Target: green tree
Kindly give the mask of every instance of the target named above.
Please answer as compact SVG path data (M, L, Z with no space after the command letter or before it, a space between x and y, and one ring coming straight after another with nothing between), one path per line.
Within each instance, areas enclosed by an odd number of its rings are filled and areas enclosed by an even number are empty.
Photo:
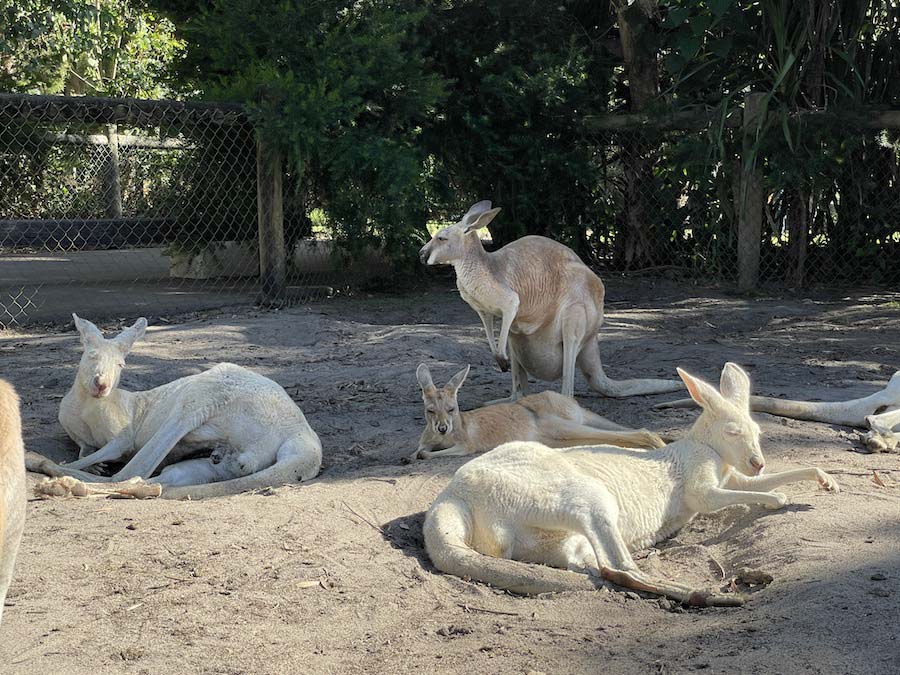
M528 233L552 236L577 247L582 254L590 255L586 232L599 232L598 158L595 138L584 132L581 117L608 109L613 94L611 77L617 45L607 38L614 22L608 3L578 0L550 5L536 0L517 2L506 0L488 3L454 0L430 14L424 27L434 68L451 83L449 97L426 130L422 140L433 157L435 193L455 216L474 200L489 198L505 210L489 227L496 243L502 244Z
M408 255L426 222L425 155L418 141L423 128L445 96L442 78L431 72L421 46L419 27L428 9L406 0L330 0L313 3L298 1L215 0L206 8L200 7L187 22L183 33L188 42L188 54L179 71L188 87L200 90L210 98L244 101L258 132L285 151L303 214L322 208L333 235L349 249L375 242L385 243L391 253Z
M27 93L112 95L157 98L167 93L165 78L172 60L179 54L182 44L175 36L175 28L171 21L155 13L139 0L93 0L89 2L73 0L3 0L0 23L0 89Z

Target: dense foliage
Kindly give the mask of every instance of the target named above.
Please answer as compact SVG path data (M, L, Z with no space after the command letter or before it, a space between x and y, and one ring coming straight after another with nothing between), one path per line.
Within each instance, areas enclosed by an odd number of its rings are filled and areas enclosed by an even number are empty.
M289 236L309 235L314 221L352 250L376 241L398 258L414 252L430 220L449 220L477 199L490 198L505 211L490 227L497 244L531 232L548 235L572 245L588 260L622 269L675 265L729 273L734 269L736 214L742 202L737 177L742 168L762 167L769 196L765 214L764 267L802 282L803 267L848 273L862 265L884 270L900 244L900 212L896 198L900 168L897 132L853 130L847 115L863 106L900 104L900 8L877 0L636 0L520 0L147 0L94 0L24 0L3 10L1 88L153 95L167 72L180 95L241 101L247 105L258 132L283 150L289 171ZM749 157L738 132L716 122L697 132L595 132L591 117L618 112L654 113L699 108L717 111L719 121L752 91L764 93L768 116L756 131ZM831 120L806 114L824 110L840 114Z
M155 98L167 94L166 80L172 62L180 53L183 44L175 37L175 26L170 20L149 9L142 0L3 0L0 4L0 90L49 94L64 93Z

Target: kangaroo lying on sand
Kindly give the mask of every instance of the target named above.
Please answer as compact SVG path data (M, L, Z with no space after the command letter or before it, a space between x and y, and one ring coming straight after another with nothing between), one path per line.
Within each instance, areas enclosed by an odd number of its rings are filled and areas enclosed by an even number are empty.
M635 430L616 424L579 406L573 398L549 391L525 397L514 403L492 405L467 412L459 412L457 394L469 371L468 366L453 376L446 386L439 390L434 384L428 367L423 363L418 366L416 374L422 392L426 415L426 427L420 438L418 448L410 459L453 455L458 456L487 451L509 441L536 441L552 447L561 447L597 443L636 448L658 448L666 445L658 435L645 429Z
M173 461L152 481L162 485L162 496L171 498L219 496L309 479L317 475L323 457L319 438L310 427L303 414L280 385L243 367L223 362L207 370L143 392L128 392L117 387L125 358L148 325L143 317L115 338L106 340L95 325L74 315L84 350L74 383L62 401L59 418L65 430L81 449L80 460L61 466L28 452L29 469L53 476L69 476L87 482L123 482L137 477L149 479L165 458ZM82 471L95 464L129 459L121 470L109 479ZM202 450L215 448L212 458L184 459ZM125 485L141 486L131 481Z
M0 379L0 624L2 620L4 603L11 580L14 566L24 527L26 500L26 481L19 401L14 389L9 383Z
M605 289L601 280L568 247L542 236L526 236L492 253L485 251L476 232L490 223L501 209L491 209L491 201L482 201L472 206L460 222L442 229L419 252L421 261L429 265L451 264L455 268L458 288L462 297L478 314L482 321L491 350L502 371L512 370L512 401L526 394L528 374L545 381L562 380L562 394L573 397L576 365L581 369L591 388L607 396L616 397L673 392L681 389L681 382L653 379L610 380L605 374L601 362L597 333L602 325ZM498 342L494 338L494 316L502 317Z
M870 430L861 439L871 452L881 452L893 450L900 444L900 436L895 432L900 432L900 371L896 371L884 389L865 397L842 402L808 402L757 396L751 396L749 409L789 418L846 426ZM692 399L684 399L656 405L654 409L693 407Z
M765 461L759 445L759 428L749 415L749 378L738 366L728 363L721 374L721 394L712 386L678 369L693 399L702 406L704 411L685 437L658 450L638 451L606 446L583 447L555 450L536 443L510 442L462 466L428 511L424 526L426 550L437 569L525 594L596 588L589 576L550 568L587 568L607 580L631 589L656 593L686 604L731 606L743 604L740 596L700 591L682 584L652 578L638 568L629 552L650 546L676 533L698 513L708 513L735 504L761 504L771 509L786 505L787 496L770 490L793 481L814 480L828 490L838 491L837 483L819 468L802 468L762 476Z

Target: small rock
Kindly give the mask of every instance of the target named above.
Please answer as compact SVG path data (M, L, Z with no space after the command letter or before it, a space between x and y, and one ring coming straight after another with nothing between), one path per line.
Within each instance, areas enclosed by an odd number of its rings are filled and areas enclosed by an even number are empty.
M891 592L886 589L877 587L869 590L869 594L879 597L890 597Z
M766 572L759 570L755 570L748 568L742 568L737 575L738 580L748 585L767 585L773 582L773 576Z
M887 579L887 576L881 573L875 573L870 576L870 579L874 581L883 581Z
M625 597L629 599L636 600L641 600L641 598L637 593L632 591L629 591L625 593Z
M672 603L669 599L662 597L664 598L659 598L658 603L661 609L668 611L672 610Z
M126 525L126 529L129 530L133 531L137 529L137 524L133 522Z

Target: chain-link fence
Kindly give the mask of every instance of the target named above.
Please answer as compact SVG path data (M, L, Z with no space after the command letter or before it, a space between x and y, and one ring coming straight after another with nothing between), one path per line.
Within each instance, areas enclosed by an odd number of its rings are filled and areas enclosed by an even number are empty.
M900 129L872 129L873 124L859 125L859 118L824 118L803 120L803 128L769 128L752 150L750 161L741 152L741 128L709 126L699 130L606 131L595 136L603 181L598 187L600 205L595 223L588 232L586 250L594 254L597 266L613 272L665 271L701 279L737 282L743 254L739 245L742 217L757 208L759 230L750 238L759 244L758 283L764 286L898 284L900 278ZM759 176L759 195L748 195L743 178L749 173Z
M72 310L95 318L160 314L262 300L279 303L329 295L388 267L377 255L352 264L335 249L325 219L308 207L300 184L277 150L258 138L239 105L0 94L0 327L64 320ZM752 287L758 284L897 284L900 273L900 113L838 118L821 115L783 121L748 126L746 111L723 118L670 115L665 123L619 115L594 124L591 140L599 170L594 213L580 225L578 252L600 269L619 272L662 272Z
M258 150L253 131L239 105L105 99L0 95L0 327L63 319L73 311L96 317L142 314L156 315L252 301L260 294L259 223L271 217L258 209ZM317 231L307 214L290 171L280 169L277 219L284 234L280 301L326 295L350 283L326 233Z

